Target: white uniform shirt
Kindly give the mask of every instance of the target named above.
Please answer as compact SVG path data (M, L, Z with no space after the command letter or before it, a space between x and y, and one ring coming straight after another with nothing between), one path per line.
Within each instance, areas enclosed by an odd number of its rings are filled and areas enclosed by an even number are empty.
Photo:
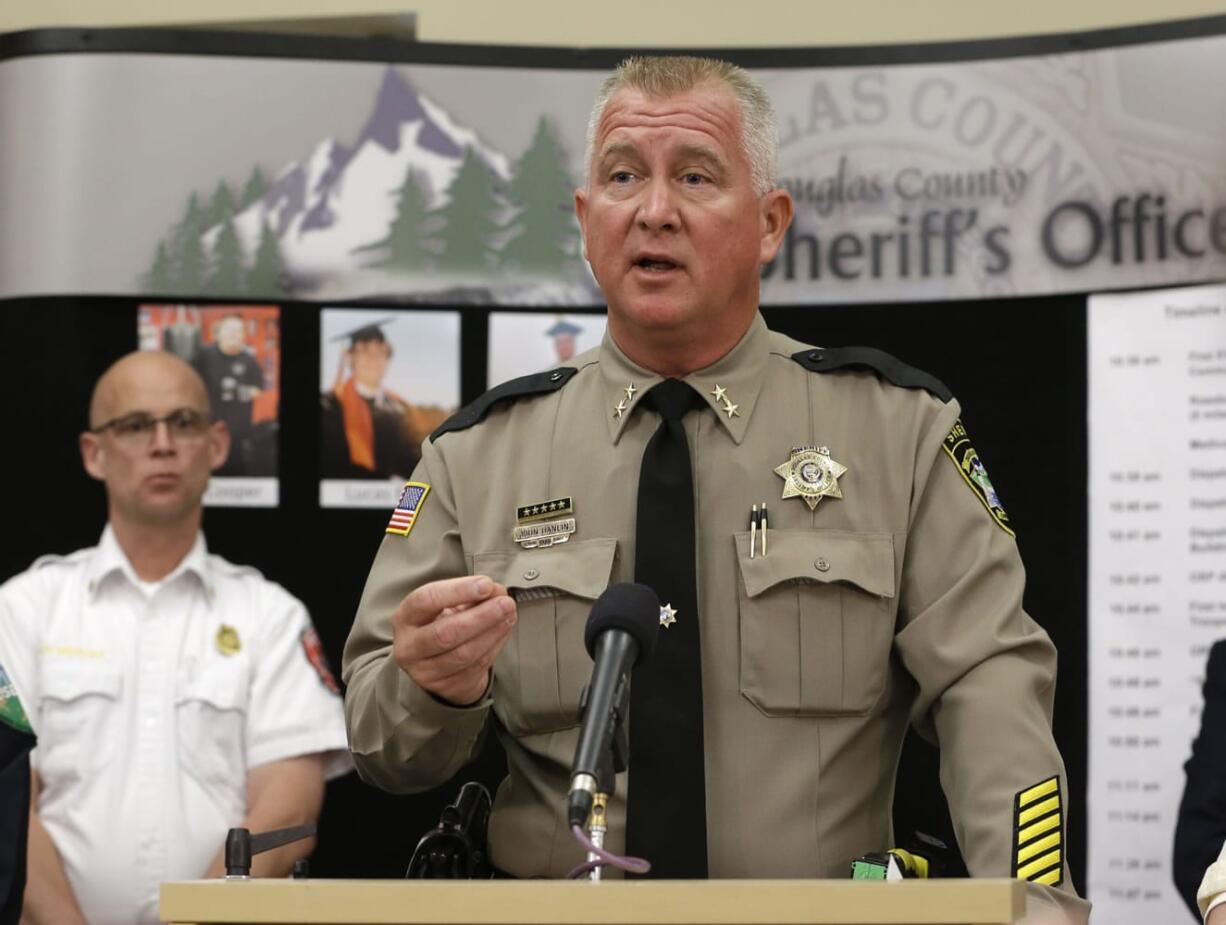
M0 587L0 657L39 739L32 759L43 783L38 811L59 852L78 903L91 925L156 923L159 882L201 877L223 846L227 828L241 824L246 808L245 774L249 768L289 757L326 752L325 773L332 778L350 769L341 703L323 659L304 605L253 569L234 565L206 551L202 535L173 573L153 585L139 581L108 525L98 546L63 557L45 557Z

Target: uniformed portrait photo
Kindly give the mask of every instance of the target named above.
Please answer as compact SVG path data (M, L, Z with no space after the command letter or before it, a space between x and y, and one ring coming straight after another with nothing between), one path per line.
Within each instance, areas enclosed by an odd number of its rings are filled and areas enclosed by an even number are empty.
M278 455L280 359L280 308L268 305L141 305L138 310L138 341L141 349L172 351L197 369L206 386L213 419L225 422L230 434L230 450L224 463L214 472L204 503L210 506L275 506L278 502L277 464Z
M386 507L394 505L420 457L422 441L458 407L460 392L460 320L457 312L324 309L321 314L320 419L321 507Z
M494 312L489 315L487 383L491 388L510 379L553 368L568 363L575 355L600 345L607 319L604 314L559 314Z

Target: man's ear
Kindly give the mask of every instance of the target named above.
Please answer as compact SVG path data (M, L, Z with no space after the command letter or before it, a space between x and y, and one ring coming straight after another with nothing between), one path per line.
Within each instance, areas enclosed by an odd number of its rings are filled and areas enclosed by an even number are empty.
M79 447L86 472L95 479L101 481L105 480L105 449L99 435L87 431L79 434Z
M588 260L588 254L586 241L587 237L586 228L586 213L588 201L587 191L582 188L577 188L574 194L574 208L581 232L582 255L584 260Z
M210 426L207 436L210 456L210 471L215 471L223 465L227 460L231 445L231 438L227 425L221 421L214 421Z
M762 231L760 254L760 262L765 265L773 260L793 219L794 213L794 204L789 191L777 187L763 195L761 199Z

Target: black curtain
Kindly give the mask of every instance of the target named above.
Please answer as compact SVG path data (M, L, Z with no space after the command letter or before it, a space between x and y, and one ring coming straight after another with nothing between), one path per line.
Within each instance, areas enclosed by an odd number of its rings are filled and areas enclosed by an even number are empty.
M879 347L945 381L963 405L963 418L1016 529L1028 576L1025 607L1052 636L1061 654L1054 732L1067 764L1071 794L1067 852L1077 886L1084 886L1087 680L1086 331L1084 296L880 305L775 307L764 311L770 327L818 345L864 344ZM82 471L76 437L85 425L91 385L110 363L135 347L137 300L125 298L37 298L0 302L0 337L6 361L0 366L6 452L0 455L0 488L7 530L0 552L0 579L10 577L43 553L63 553L96 543L106 517L103 490ZM234 561L253 565L306 602L335 670L371 558L383 535L387 511L322 509L318 506L319 305L286 302L282 307L280 506L275 509L208 509L205 524L210 549ZM369 788L352 775L330 784L312 869L317 876L402 876L415 843L459 790L458 780L429 794L397 798ZM936 775L936 752L912 735L905 749L894 815L900 839L916 829L953 840ZM469 402L486 388L487 308L462 309L462 399ZM505 766L497 745L489 744L479 763L459 776L496 784Z

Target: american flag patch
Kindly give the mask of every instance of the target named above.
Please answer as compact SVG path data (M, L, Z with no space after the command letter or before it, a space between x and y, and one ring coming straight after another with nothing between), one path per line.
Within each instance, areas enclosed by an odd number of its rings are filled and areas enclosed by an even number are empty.
M406 482L398 503L391 516L385 532L404 536L408 536L414 524L417 514L430 490L430 486L424 483Z

